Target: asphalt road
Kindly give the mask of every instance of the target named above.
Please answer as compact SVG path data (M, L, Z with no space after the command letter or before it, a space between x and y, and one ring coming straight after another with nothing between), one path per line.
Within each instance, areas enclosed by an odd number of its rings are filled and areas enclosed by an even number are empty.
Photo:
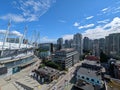
M58 82L49 90L65 90L66 85L67 86L74 75L74 71L76 70L77 66L80 66L81 65L81 61L80 63L78 63L69 69L68 73L61 78L60 77L60 81L59 79Z

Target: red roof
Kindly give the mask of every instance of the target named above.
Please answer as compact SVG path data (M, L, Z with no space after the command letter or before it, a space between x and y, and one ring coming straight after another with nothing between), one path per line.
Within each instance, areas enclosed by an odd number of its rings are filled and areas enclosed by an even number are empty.
M93 61L99 61L99 58L96 57L91 55L92 56L86 56L85 59Z

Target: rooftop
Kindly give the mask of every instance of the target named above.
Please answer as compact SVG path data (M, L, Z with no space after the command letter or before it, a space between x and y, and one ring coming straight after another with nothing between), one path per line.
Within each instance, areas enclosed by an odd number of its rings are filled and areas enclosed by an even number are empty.
M115 65L120 66L120 61L116 61Z
M78 80L75 86L83 90L90 90L88 89L94 90L94 88L92 84L86 83L86 82L82 80Z
M86 68L80 67L78 71L78 73L85 75L86 75L92 78L96 78L101 79L101 76L97 74L99 72L94 70L90 69L92 70Z
M35 71L39 72L37 73L42 73L43 74L52 76L53 75L60 72L59 71L59 70L54 69L50 67L48 67L44 66L46 67L41 68Z
M84 63L91 65L101 66L99 62L97 61L90 61L85 59L83 62Z
M86 56L85 59L92 61L99 61L99 58L95 57L96 56L88 55L90 56Z
M19 44L20 43L12 43L6 42L4 48L5 49L19 49ZM20 48L27 48L25 47L29 48L32 48L34 46L26 44L21 44L21 47ZM2 48L3 42L0 42L0 50L2 50Z
M61 51L56 51L59 52L69 52L74 51L74 48L67 48L63 49L59 50Z

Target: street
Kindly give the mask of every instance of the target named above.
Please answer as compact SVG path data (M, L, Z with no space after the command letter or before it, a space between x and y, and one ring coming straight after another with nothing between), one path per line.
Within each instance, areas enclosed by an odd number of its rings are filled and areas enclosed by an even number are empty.
M80 62L78 63L69 69L67 74L60 78L60 80L58 80L58 82L49 90L66 90L67 86L72 85L69 83L72 78L74 75L74 71L76 70L77 66L80 66L82 62Z

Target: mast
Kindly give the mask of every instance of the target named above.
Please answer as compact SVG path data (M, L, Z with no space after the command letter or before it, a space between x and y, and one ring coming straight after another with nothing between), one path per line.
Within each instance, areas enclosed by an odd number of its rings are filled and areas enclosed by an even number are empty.
M39 39L40 41L40 32L38 32L38 35L36 43L37 41L37 49L40 42Z
M8 23L8 27L6 31L4 41L2 46L2 50L3 50L8 37L10 26L10 20Z
M7 40L8 36L11 23L11 21L8 22L8 27L6 31L5 36L2 47L1 57L3 54L3 50Z
M27 33L26 36L26 50L27 48L28 42ZM26 34L28 29L26 25Z
M24 38L27 30L27 29L26 25L25 28L23 36L22 36L19 44L19 48L20 48Z
M33 45L32 40L33 42L33 33L30 41L30 44Z

